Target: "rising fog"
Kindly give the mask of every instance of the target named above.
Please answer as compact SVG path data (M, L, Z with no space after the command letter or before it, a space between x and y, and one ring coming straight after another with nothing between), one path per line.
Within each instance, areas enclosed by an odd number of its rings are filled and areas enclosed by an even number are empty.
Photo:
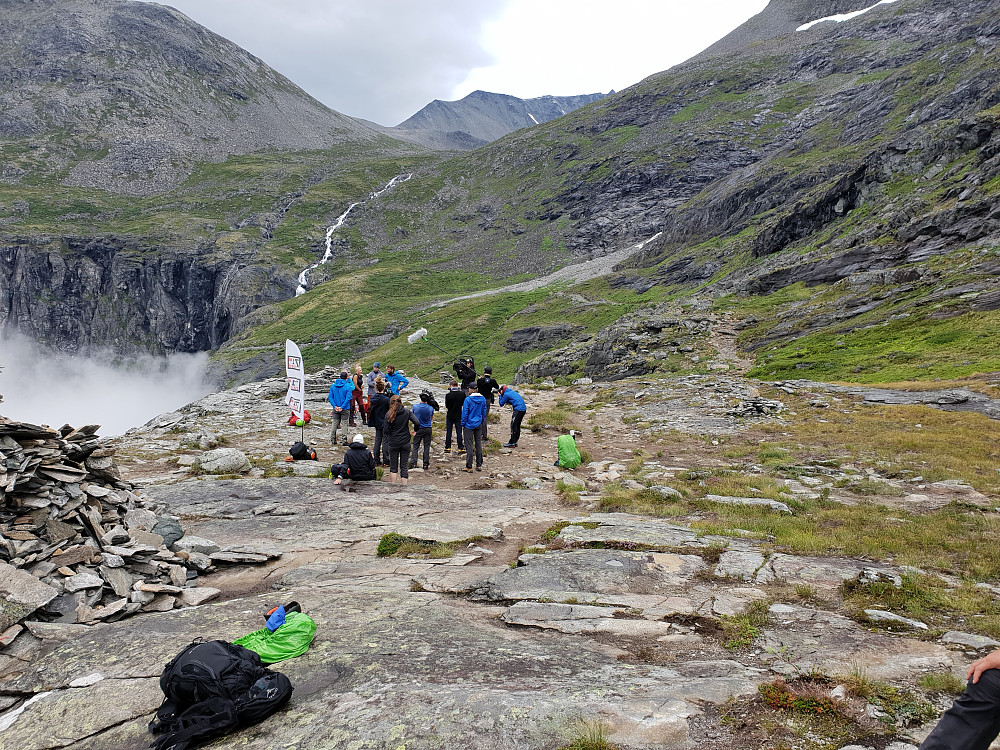
M165 358L148 355L127 358L114 355L62 356L43 351L31 341L21 336L4 334L0 341L0 415L17 420L59 427L67 423L75 427L87 424L101 424L101 437L121 434L130 428L141 425L159 414L177 409L213 391L213 385L206 381L207 354L173 355Z

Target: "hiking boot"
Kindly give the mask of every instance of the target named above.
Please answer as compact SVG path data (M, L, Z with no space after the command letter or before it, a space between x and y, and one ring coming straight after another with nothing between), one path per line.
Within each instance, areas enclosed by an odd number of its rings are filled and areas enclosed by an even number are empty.
M477 465L475 470L478 472L480 472L482 471L482 467Z
M473 471L472 467L465 467L461 470L469 473L473 472Z
M422 468L423 471L429 471L429 465L424 465Z
M514 443L508 443L503 445L504 448L516 448L518 444Z

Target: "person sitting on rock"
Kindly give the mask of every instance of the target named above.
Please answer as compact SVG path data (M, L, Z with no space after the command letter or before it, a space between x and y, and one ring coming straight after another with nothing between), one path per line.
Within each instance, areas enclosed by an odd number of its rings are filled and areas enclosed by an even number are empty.
M963 693L944 714L936 726L920 746L920 750L986 750L1000 733L1000 649L970 664L966 675L968 682Z
M376 480L376 463L374 457L365 444L363 435L355 434L341 464L335 464L331 466L331 475L334 479L334 485L341 485L344 480L349 480L353 482Z
M580 466L582 462L582 458L577 446L575 430L571 430L567 433L562 435L557 438L557 447L558 457L554 465L568 469L574 469Z

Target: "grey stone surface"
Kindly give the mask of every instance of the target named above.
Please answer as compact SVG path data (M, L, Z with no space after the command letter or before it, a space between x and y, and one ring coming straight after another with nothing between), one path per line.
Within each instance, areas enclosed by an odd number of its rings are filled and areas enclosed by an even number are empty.
M248 472L252 467L251 463L244 453L234 448L220 448L207 451L201 454L198 463L203 471L214 474L242 474Z
M761 498L734 497L714 495L710 494L705 497L707 501L723 504L766 507L782 512L791 513L791 510L788 505L779 501Z
M32 575L4 562L0 562L0 631L4 631L38 609L48 604L59 595L59 591L41 582Z
M875 609L865 609L864 613L870 621L900 625L912 629L927 630L928 626L925 623L898 615L893 613Z
M941 636L942 643L959 645L974 649L995 648L1000 647L1000 643L994 639L984 636L956 631L948 631Z

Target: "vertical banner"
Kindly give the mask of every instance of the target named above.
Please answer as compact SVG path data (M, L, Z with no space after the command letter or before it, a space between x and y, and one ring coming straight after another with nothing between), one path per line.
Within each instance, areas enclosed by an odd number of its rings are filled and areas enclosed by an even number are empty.
M299 348L293 341L286 339L285 358L286 376L288 384L288 389L285 401L293 413L300 419L304 418L304 399L305 395L304 384L305 375L303 361Z

